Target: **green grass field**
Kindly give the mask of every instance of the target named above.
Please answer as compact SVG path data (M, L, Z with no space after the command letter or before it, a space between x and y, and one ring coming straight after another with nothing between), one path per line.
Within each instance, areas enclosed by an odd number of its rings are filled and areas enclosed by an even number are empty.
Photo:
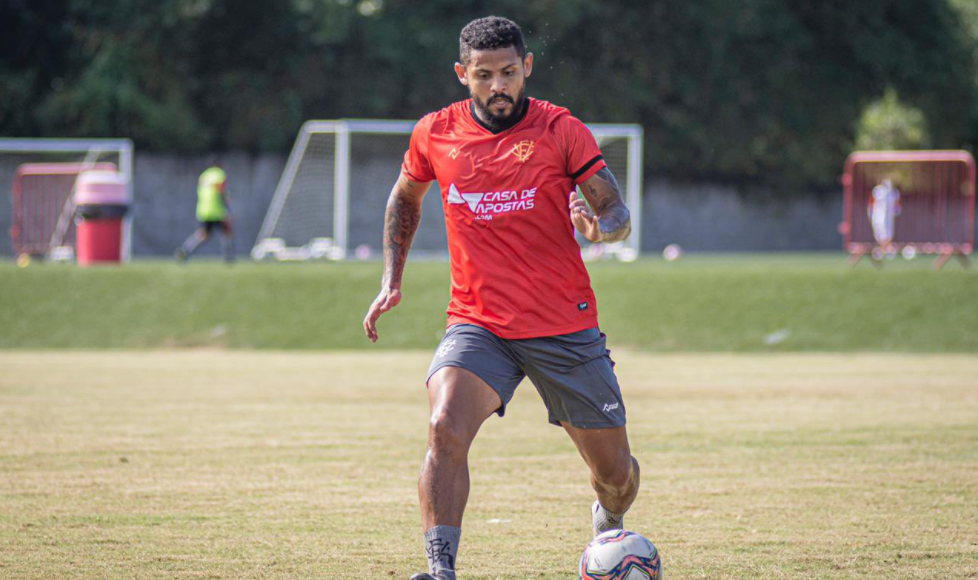
M406 579L424 565L415 485L426 437L427 411L422 380L434 346L443 333L449 269L443 262L412 262L406 272L403 304L380 321L381 342L371 346L359 323L379 284L380 264L236 264L142 261L119 268L0 265L0 579ZM936 273L922 260L846 270L842 255L694 256L678 262L590 263L600 314L624 389L633 449L643 464L644 489L625 523L657 542L668 579L802 579L827 577L875 580L978 578L978 273L953 264ZM590 494L585 467L563 432L546 424L545 410L529 384L523 384L505 419L488 421L472 450L473 487L459 562L461 580L571 580L588 535Z
M878 272L865 262L854 270L846 269L843 255L693 256L674 263L648 259L630 264L590 263L602 328L610 335L612 347L658 352L775 352L798 351L849 352L978 352L978 269L964 270L955 261L939 272L930 271L930 260L894 261ZM139 349L218 347L249 349L371 349L360 323L380 284L380 263L276 264L241 263L229 268L218 262L192 262L185 267L166 261L144 261L118 268L81 269L59 264L40 264L20 270L8 262L0 264L0 349L98 348ZM375 348L433 349L443 332L449 285L446 262L411 262L406 269L403 304L380 321L381 341Z
M405 579L423 566L415 482L425 443L426 405L422 382L430 352L294 353L204 350L174 352L2 352L0 361L0 579ZM659 545L668 579L962 579L978 577L978 357L973 355L647 354L631 352L616 355L626 400L633 451L643 464L644 487L625 523ZM588 540L590 494L585 467L563 432L546 424L545 410L529 383L521 386L506 418L488 421L472 453L473 487L459 562L461 580L573 580L580 551Z

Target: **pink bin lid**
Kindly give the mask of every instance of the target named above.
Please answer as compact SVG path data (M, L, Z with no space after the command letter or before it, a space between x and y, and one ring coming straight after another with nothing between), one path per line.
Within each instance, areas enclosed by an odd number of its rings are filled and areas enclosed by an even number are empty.
M116 171L91 170L80 173L76 181L75 194L75 205L104 204L128 205L131 201L128 194L128 179L122 174Z

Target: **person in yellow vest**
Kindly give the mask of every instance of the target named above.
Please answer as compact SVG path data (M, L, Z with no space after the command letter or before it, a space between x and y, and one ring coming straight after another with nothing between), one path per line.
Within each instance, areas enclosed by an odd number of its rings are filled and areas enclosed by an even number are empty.
M222 235L221 242L226 262L230 263L234 261L234 251L227 191L226 190L226 173L219 163L214 163L201 174L198 180L196 214L198 225L196 230L175 253L175 257L180 261L188 259L201 244L208 239L213 230L220 228Z

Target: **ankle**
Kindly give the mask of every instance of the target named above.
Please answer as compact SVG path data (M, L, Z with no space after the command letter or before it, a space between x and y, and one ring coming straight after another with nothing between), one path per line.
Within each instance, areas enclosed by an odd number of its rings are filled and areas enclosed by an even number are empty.
M450 526L442 526L438 525L431 528L424 533L424 543L430 574L439 580L455 580L455 564L461 532L461 528Z

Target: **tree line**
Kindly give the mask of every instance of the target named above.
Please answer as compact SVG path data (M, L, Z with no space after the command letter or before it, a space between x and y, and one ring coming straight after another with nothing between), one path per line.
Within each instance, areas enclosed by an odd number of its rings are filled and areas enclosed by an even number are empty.
M130 137L143 150L193 153L208 150L288 151L302 121L312 118L415 118L468 95L453 76L459 31L470 19L487 14L506 15L521 24L536 61L527 93L566 106L586 122L636 122L645 128L646 173L682 179L792 184L807 187L832 188L844 158L854 146L969 147L978 141L978 8L973 0L738 0L602 0L281 0L3 0L0 4L0 134L7 136Z

